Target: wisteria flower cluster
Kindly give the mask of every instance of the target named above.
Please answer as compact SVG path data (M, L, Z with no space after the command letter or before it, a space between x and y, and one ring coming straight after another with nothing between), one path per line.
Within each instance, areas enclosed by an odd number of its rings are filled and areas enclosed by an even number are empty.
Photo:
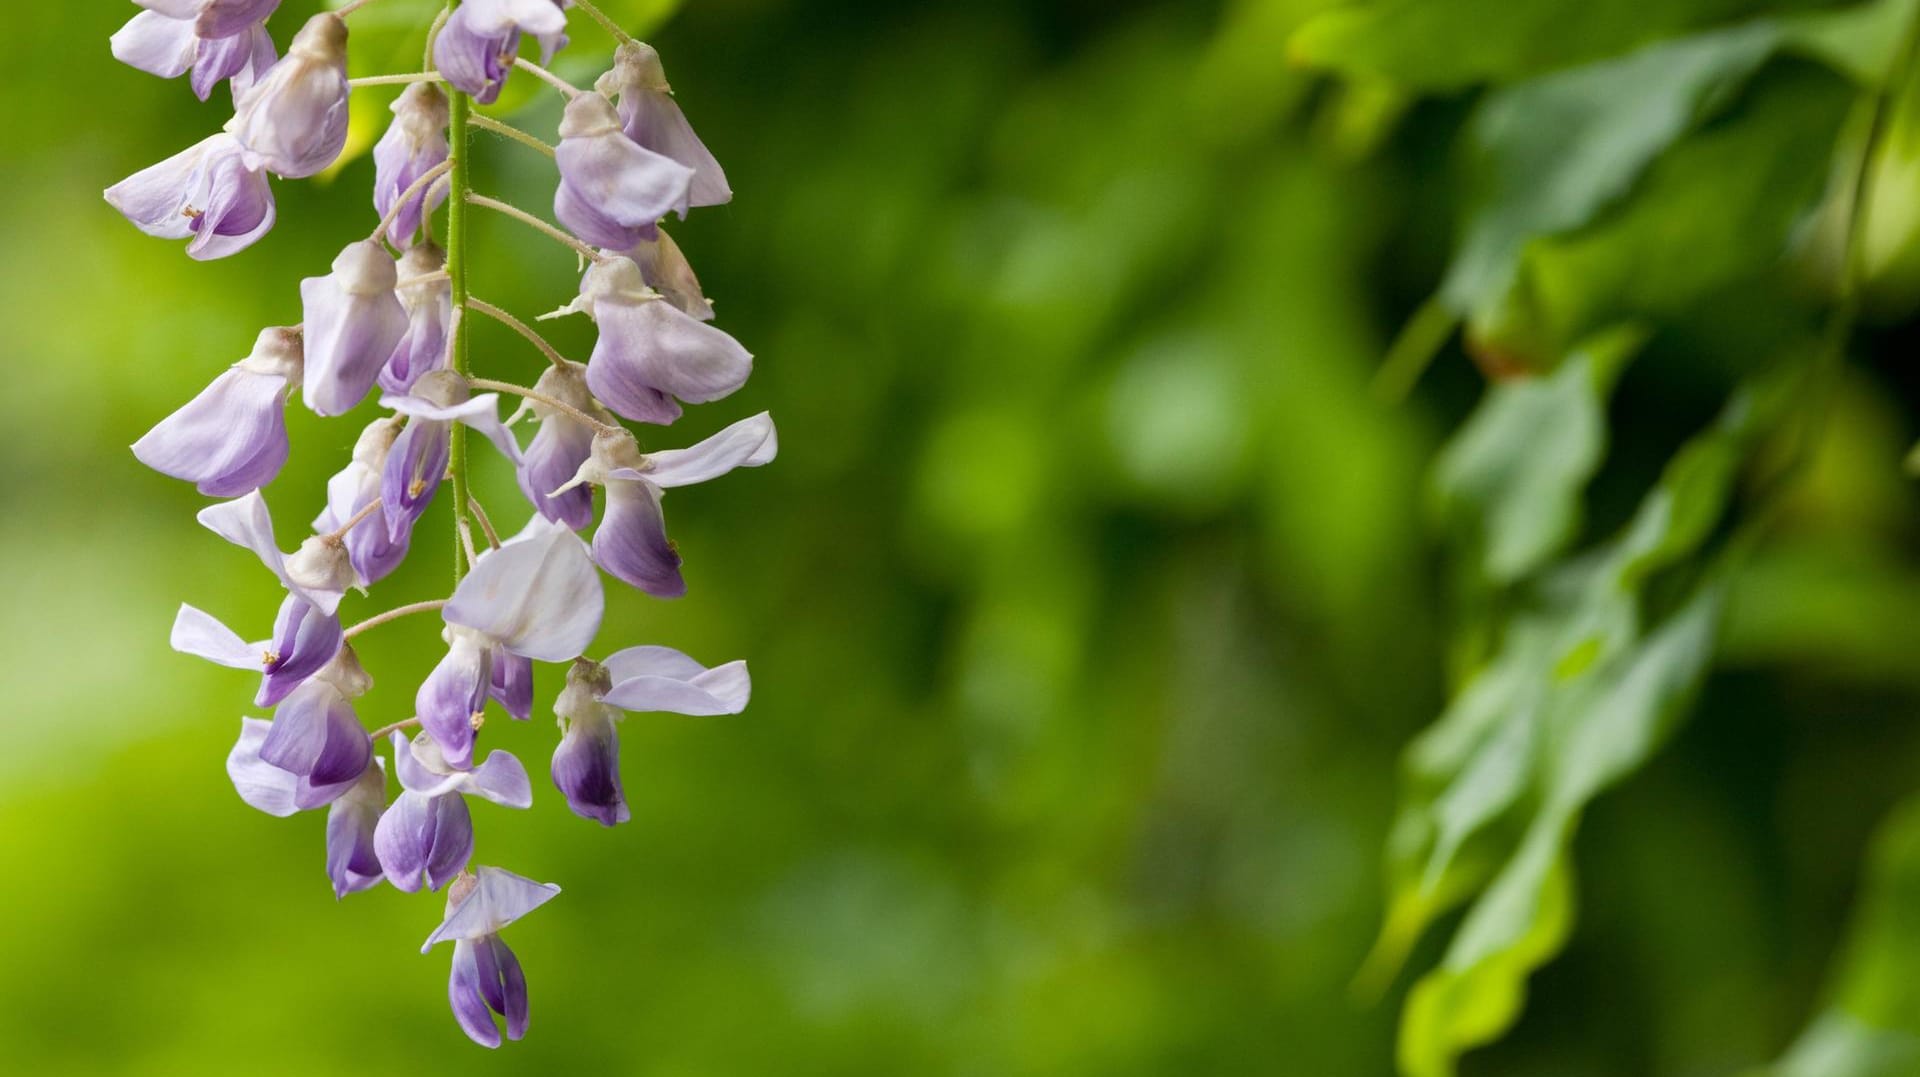
M687 449L646 452L622 421L668 426L687 404L724 399L749 378L752 356L711 322L715 313L662 219L731 200L727 179L672 97L658 57L586 0L454 0L428 28L427 71L349 79L349 15L373 0L352 0L305 22L280 56L268 27L279 0L135 0L142 9L111 41L115 57L164 78L186 74L200 99L228 82L235 113L221 132L107 189L106 200L148 235L184 241L193 259L230 257L262 239L277 219L272 180L315 176L339 160L347 139L349 95L372 86L403 86L374 154L373 229L299 286L300 325L261 330L250 352L132 446L137 459L217 500L197 517L213 533L252 552L285 591L270 630L242 635L195 606L181 606L170 640L177 650L261 677L253 703L272 719L244 717L226 768L243 801L276 817L326 808L326 871L337 897L385 883L405 892L446 890L446 915L422 948L453 942L450 1002L461 1029L486 1047L524 1035L529 1015L526 977L499 932L560 891L496 866L473 866L472 798L514 809L532 805L532 782L519 758L480 743L489 706L530 720L537 664L565 666L550 777L575 814L611 826L630 818L620 779L618 725L625 713L738 714L749 700L748 669L737 661L710 668L669 647L638 646L588 658L603 617L601 572L662 599L685 594L680 558L664 529L664 492L770 462L778 446L770 417L756 414ZM577 251L586 270L572 301L552 316L585 313L599 333L588 363L570 361L523 321L468 290L467 216L477 207L506 214ZM348 463L330 480L309 534L283 552L263 494L290 456L285 410L293 393L319 416L344 416L374 394L384 414L362 429ZM444 620L445 657L419 681L411 712L369 732L355 707L372 686L354 651L362 632L402 616L435 612ZM349 590L363 594L400 566L441 487L451 488L457 582L448 598L397 606L345 627L340 612ZM551 156L558 169L553 222L471 190L469 135L479 127ZM474 376L469 363L468 318L499 319L535 346L549 365L532 387ZM485 440L513 469L531 509L526 524L504 538L467 486L469 435ZM543 80L568 98L556 145L478 113L516 72ZM566 45L569 8L591 14L618 42L613 67L589 90L576 89L544 66ZM500 394L523 398L515 418L500 418ZM523 446L514 420L529 415L539 428ZM592 488L604 491L597 528ZM531 38L541 62L519 55Z

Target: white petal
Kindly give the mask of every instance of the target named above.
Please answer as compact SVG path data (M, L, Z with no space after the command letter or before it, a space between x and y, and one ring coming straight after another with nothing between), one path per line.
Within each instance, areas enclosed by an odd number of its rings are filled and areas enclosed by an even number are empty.
M170 637L171 646L177 651L203 658L225 667L260 672L264 668L263 653L267 644L244 641L216 618L192 606L183 604L177 613Z
M599 579L584 544L567 526L536 516L519 536L477 559L471 573L463 579L443 612L445 621L481 632L520 656L543 661L564 662L582 654L598 630L605 602Z
M734 424L690 448L657 452L647 455L651 467L641 476L656 487L669 488L690 485L712 479L737 468L762 466L775 458L778 447L776 430L769 414L764 412Z
M558 885L539 883L500 868L482 867L475 872L475 884L464 901L450 911L441 925L431 934L422 948L423 953L441 941L477 938L495 933L560 893Z

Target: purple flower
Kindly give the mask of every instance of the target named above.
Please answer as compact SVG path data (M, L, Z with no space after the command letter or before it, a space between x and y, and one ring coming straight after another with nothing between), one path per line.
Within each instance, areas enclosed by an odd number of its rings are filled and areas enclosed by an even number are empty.
M533 33L541 44L542 64L550 62L552 55L566 44L564 3L557 0L466 0L451 13L435 42L434 54L436 69L457 89L472 96L481 105L494 103L513 67L523 33Z
M399 260L396 292L409 318L408 328L378 377L378 383L388 392L405 394L423 374L445 367L448 361L453 317L451 282L441 272L445 264L445 253L433 243L422 243L407 250Z
M333 801L361 777L372 760L372 744L350 704L349 698L363 694L372 684L349 647L342 647L326 666L287 695L275 708L274 720L259 750L260 759L296 777L296 806L305 809Z
M521 721L530 720L533 700L533 669L531 659L498 647L492 659L488 693L514 718Z
M588 364L587 383L594 394L617 414L637 421L668 424L678 419L682 411L675 398L693 404L721 399L742 387L752 372L752 357L734 338L690 315L647 286L636 263L621 256L596 263L586 274L579 303L596 322L600 334Z
M481 866L474 875L461 875L449 889L445 918L422 947L423 954L438 942L455 942L448 997L457 1021L469 1037L483 1046L498 1047L502 1041L493 1013L505 1018L507 1038L519 1040L527 1031L529 1011L526 984L518 959L498 937L498 932L560 893L559 886L539 883L499 868Z
M394 445L382 475L382 500L387 520L395 538L409 530L431 500L448 468L452 423L459 422L481 433L517 466L521 463L519 445L498 417L498 396L490 393L470 398L467 380L451 370L436 370L421 377L406 396L384 395L380 404L408 417L408 425Z
M425 175L450 157L450 146L446 132L449 121L449 103L445 93L432 83L413 83L390 107L395 117L373 151L375 165L374 206L382 221L393 208L394 201ZM446 198L446 191L437 184L427 184L428 188L411 197L395 216L387 234L399 246L409 245L422 222Z
M200 261L229 256L253 244L271 229L276 219L275 203L266 173L246 166L237 140L224 132L209 138L108 188L104 194L107 201L146 234L167 239L189 239L187 254Z
M272 328L261 331L250 355L219 375L207 389L162 421L131 447L138 460L163 474L195 483L202 495L225 498L240 496L272 481L286 461L289 450L284 413L289 388L302 378L301 331L297 328Z
M221 80L232 79L236 97L276 63L277 53L263 22L277 7L280 0L218 0L202 3L191 0L138 0L147 10L137 15L111 38L112 55L133 67L164 78L174 78L190 70L192 91L204 102Z
M613 104L599 93L582 93L567 104L560 128L561 139L556 157L561 177L554 204L557 218L585 242L601 247L627 249L654 235L658 221L672 211L686 216L693 171L667 157L642 147L623 133Z
M386 808L384 763L376 757L352 786L330 806L326 830L327 870L337 898L372 887L382 880L384 873L375 850L374 837L378 822Z
M379 819L373 837L376 856L389 882L403 892L415 892L425 886L436 891L462 869L472 854L473 838L470 815L463 797L471 794L508 807L523 808L531 806L531 786L525 770L516 757L504 751L493 751L477 769L456 769L442 755L433 739L424 733L410 742L398 732L392 734L395 770L404 790Z
M327 507L312 524L317 532L332 533L381 496L381 477L391 449L405 422L401 416L381 418L366 426L356 443L351 464L329 479ZM357 576L356 585L365 587L387 576L406 558L412 528L408 527L395 537L382 509L361 520L345 533L343 539L350 563Z
M558 493L550 493L569 483L591 454L595 430L569 415L534 400L528 403L540 426L524 453L516 473L521 490L542 515L580 532L591 525L593 513L591 489L579 485ZM586 366L568 361L564 366L549 366L535 385L536 392L567 404L610 425L615 419L595 400L586 383Z
M348 128L347 25L337 13L323 13L313 16L293 38L286 56L240 96L228 128L241 143L247 168L264 168L288 179L309 177L332 165L344 148Z
M450 651L416 692L416 712L452 767L465 767L471 760L475 717L482 712L492 681L495 650L529 659L554 662L567 661L581 654L597 632L605 603L598 579L583 542L565 526L535 516L519 535L478 557L442 612Z
M657 235L653 240L643 240L623 254L638 266L645 283L686 314L702 321L713 320L714 311L688 261L676 242L662 229L656 229Z
M301 284L306 343L303 395L309 408L323 416L343 415L363 399L409 329L410 319L396 292L398 273L396 264L377 241L365 240L349 244L333 262L331 275L304 279Z
M619 651L600 664L578 659L569 670L566 686L555 704L564 735L552 758L551 777L577 815L611 826L630 818L619 774L617 722L624 712L662 711L697 716L741 713L749 700L751 684L746 664L737 660L709 670L681 652L665 647L643 646Z
M740 467L757 467L773 460L777 452L777 437L770 415L763 413L736 423L691 448L642 455L631 434L621 430L596 434L591 456L568 486L589 482L606 488L606 508L592 545L595 561L610 574L658 598L681 597L687 588L680 572L681 559L666 535L660 501L665 489L703 482Z
M643 148L671 159L693 171L688 203L694 207L717 205L732 201L732 192L721 167L692 128L672 94L656 50L641 42L628 42L617 48L614 67L596 82L598 93L618 100L618 117L625 135Z

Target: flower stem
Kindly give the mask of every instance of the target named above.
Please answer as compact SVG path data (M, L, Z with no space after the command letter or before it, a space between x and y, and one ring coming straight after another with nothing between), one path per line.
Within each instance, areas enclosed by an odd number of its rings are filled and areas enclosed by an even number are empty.
M575 6L586 13L597 22L620 44L634 44L636 39L589 0L575 0Z
M455 314L450 345L452 370L463 376L469 371L469 330L464 310L468 297L468 195L471 185L469 124L472 104L467 94L456 91L450 95L450 193L447 235L447 265ZM469 493L467 475L467 440L465 424L455 423L451 432L449 461L455 529L454 573L456 584L464 575L470 560L467 546Z
M528 388L496 380L480 378L469 378L469 384L472 388L509 394L527 399L566 415L598 432L611 432L622 428L601 421L563 401Z
M556 150L553 146L522 130L482 114L475 114L470 119L471 126L511 139L536 150L551 158L556 157Z
M514 67L527 71L544 81L570 99L581 95L582 91L546 68L524 58L515 58Z
M381 740L393 733L406 729L416 727L421 723L417 716L399 721L375 730L369 735L372 740L377 741Z
M564 367L568 362L546 339L511 314L470 294L467 301L467 309L482 314L507 326L522 336L543 353L555 367Z
M436 71L424 71L423 72L356 77L348 80L349 87L353 89L368 87L411 84L425 82L442 82L444 78Z
M346 629L344 633L345 638L352 638L367 630L413 614L440 610L447 605L448 599L438 599L413 603L388 610L368 618Z
M376 241L385 238L392 225L406 205L455 167L450 159L435 166L419 177L397 196L370 238Z
M381 499L375 498L357 512L348 520L332 531L321 537L336 542L342 540L347 534L360 524L382 509Z
M597 250L564 230L510 204L469 191L465 195L464 202L493 210L515 219L541 232L572 249L583 257L596 262L605 260L605 256Z

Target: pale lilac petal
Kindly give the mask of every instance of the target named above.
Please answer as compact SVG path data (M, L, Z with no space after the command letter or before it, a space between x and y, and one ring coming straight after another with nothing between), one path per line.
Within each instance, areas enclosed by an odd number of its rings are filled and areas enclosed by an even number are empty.
M294 802L296 780L291 774L260 759L259 750L268 733L270 723L261 719L242 718L241 734L227 758L227 772L241 799L250 806L268 814L280 817L291 816L300 810Z
M473 836L470 814L463 798L453 794L431 797L405 790L391 803L377 825L374 838L376 854L386 878L395 888L412 894L425 887L436 891L459 873L473 853Z
M637 144L648 150L673 160L692 171L688 202L691 207L720 205L732 201L733 193L720 165L695 132L674 97L665 91L643 90L622 96L619 108L624 133Z
M658 491L646 481L614 481L605 485L605 512L592 540L594 562L613 576L655 597L670 598L683 596L687 588L680 570L681 558L667 537Z
M256 490L235 499L207 507L196 515L197 521L230 543L252 551L270 571L285 581L285 559L277 545L271 516L263 496Z
M177 612L169 643L177 651L205 659L229 668L260 671L265 664L263 644L244 641L215 617L184 603Z
M398 277L396 262L374 241L350 243L333 262L330 276L303 279L300 286L306 336L303 397L310 408L324 417L345 414L364 398L409 328L410 320L396 292Z
M285 57L239 97L230 129L243 148L247 168L266 169L287 178L302 178L314 175L331 165L344 149L348 127L348 84L346 66L347 25L336 13L324 12L311 18L295 36Z
M614 722L601 713L591 713L572 718L552 757L550 774L556 787L562 792L569 806L576 814L610 827L630 819L619 770L619 741Z
M596 396L619 415L648 422L648 412L656 407L659 393L693 404L721 399L743 386L753 370L752 356L731 336L690 316L661 297L634 302L602 301L593 306L599 336L588 366L588 382Z
M451 281L430 279L445 266L444 252L430 242L411 247L399 262L397 292L409 319L408 328L382 370L377 382L389 393L405 395L427 373L444 368L449 360L453 315Z
M657 229L653 239L643 241L622 254L637 265L645 283L684 312L701 321L713 320L715 311L705 296L697 276L678 245L664 229Z
M562 888L553 884L540 883L498 867L484 866L475 870L474 883L465 898L449 909L443 922L426 940L421 952L428 952L434 944L446 941L472 940L496 933L558 895Z
M525 452L516 476L522 491L542 515L579 532L592 524L593 506L591 488L582 484L557 494L551 493L570 481L591 455L593 429L560 414L544 418Z
M497 966L488 947L487 958L490 967L483 972L479 958L481 946L472 941L460 940L455 944L449 984L449 999L452 1011L463 1032L478 1045L495 1049L501 1045L501 1035L488 1004L483 995L484 985L497 980Z
M188 185L182 213L188 216L193 237L186 250L195 260L212 260L232 255L252 245L275 225L277 209L266 174L247 166L231 139L217 144L201 161Z
M474 98L481 105L493 104L512 69L513 58L518 52L520 33L516 30L490 34L480 32L473 26L471 5L463 3L452 12L435 41L434 50L435 67L452 86Z
M382 760L375 758L348 792L333 802L328 815L326 831L327 871L337 898L373 887L385 877L373 844L378 822L385 809L385 774Z
M323 610L297 595L290 594L284 599L276 620L271 652L265 664L262 685L254 700L257 706L274 706L334 658L344 640L343 628L337 616Z
M604 662L613 684L603 697L605 703L629 711L662 711L697 716L741 713L750 698L751 682L745 662L733 661L709 670L680 652L665 647L645 646L619 651Z
M500 648L493 656L489 694L515 719L525 721L530 719L532 710L534 679L532 660L512 653Z
M203 38L221 38L240 33L249 26L265 21L278 9L281 0L206 0L198 6L197 32Z
M278 62L278 54L271 36L264 26L257 23L231 35L217 38L201 38L197 48L190 83L195 95L204 101L210 98L213 90L221 81L231 79L231 88L236 101Z
M416 712L425 731L431 735L453 769L463 769L470 765L474 742L473 716L484 711L490 680L490 645L465 633L455 633L447 654L421 685L416 696Z
M664 489L689 485L710 480L737 468L762 466L776 458L778 446L776 430L769 414L764 412L735 423L688 449L659 451L648 455L649 468L644 473L644 480Z
M600 584L583 542L565 526L536 516L522 533L495 550L483 553L456 589L443 614L448 623L479 631L518 655L542 661L566 661L583 653L598 629L605 603Z
M556 216L582 239L597 246L625 249L652 235L659 220L672 211L685 217L693 171L667 157L645 149L621 133L613 105L598 93L584 93L569 101L564 115L555 159L562 177L555 204Z
M496 750L489 753L480 765L462 776L461 793L478 796L502 806L525 809L531 806L532 800L530 779L522 763L511 752Z
M468 8L475 28L485 33L500 33L513 28L529 34L548 35L562 33L566 27L566 19L561 6L553 0L465 0L462 6Z
M349 703L335 686L320 679L309 679L278 704L267 740L261 746L261 759L308 781L316 792L338 786L341 794L364 774L372 758L372 744Z
M457 421L481 434L516 466L522 457L516 438L498 417L498 394L484 393L470 399L442 405L415 395L402 396L390 395L382 397L381 405L414 418L442 422Z
M185 239L193 235L193 220L185 211L189 186L204 157L227 136L216 135L139 172L105 190L104 198L143 233L163 239Z
M139 70L164 78L171 79L187 72L193 65L199 42L191 20L171 18L156 11L141 11L110 38L111 53L115 58Z
M236 366L223 372L205 390L161 422L131 447L137 460L163 474L195 483L200 493L229 499L252 491L272 481L286 461L289 448L283 413L289 386L285 375L253 373Z
M380 219L386 219L399 195L413 187L416 181L447 160L451 151L446 131L450 111L445 93L432 83L418 83L407 88L390 108L395 117L373 151L375 165L374 206ZM388 234L397 246L408 247L423 221L446 198L446 189L435 182L412 197L394 216Z
M431 502L447 471L451 453L451 424L415 418L408 422L388 456L381 480L381 501L391 540L407 535Z

